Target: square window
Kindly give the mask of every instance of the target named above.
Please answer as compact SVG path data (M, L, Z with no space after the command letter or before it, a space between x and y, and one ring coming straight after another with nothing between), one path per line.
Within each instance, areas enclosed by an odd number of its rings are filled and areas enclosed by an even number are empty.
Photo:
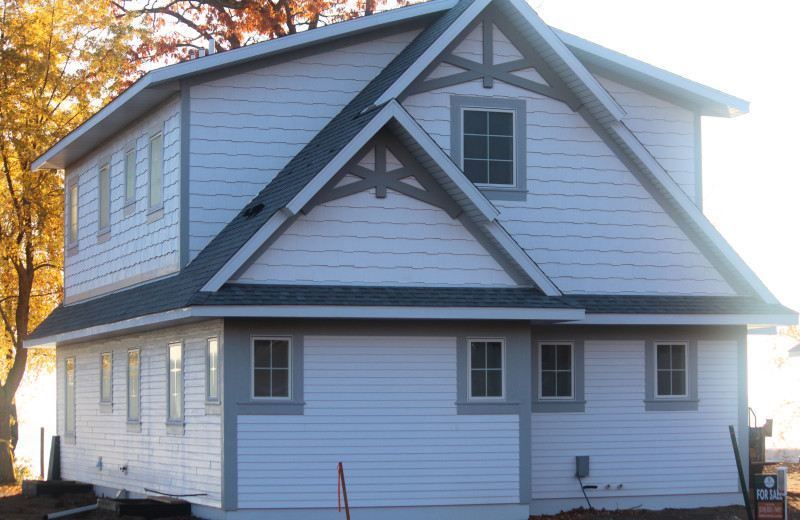
M573 373L574 369L573 358L573 343L542 343L540 347L540 371L539 378L540 384L539 395L541 399L574 399Z
M687 346L684 344L656 344L656 397L685 397L688 395L687 390Z
M290 342L288 338L253 338L252 343L253 375L253 396L257 398L280 398L285 399L290 397Z
M469 394L472 399L504 398L504 362L505 354L503 341L496 339L476 339L469 341L469 374L470 390Z

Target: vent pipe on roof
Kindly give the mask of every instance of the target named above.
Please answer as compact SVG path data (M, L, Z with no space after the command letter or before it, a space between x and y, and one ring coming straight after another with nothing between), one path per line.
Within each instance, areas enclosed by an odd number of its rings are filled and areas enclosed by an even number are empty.
M209 38L208 41L208 55L214 54L215 52L215 41L213 38Z

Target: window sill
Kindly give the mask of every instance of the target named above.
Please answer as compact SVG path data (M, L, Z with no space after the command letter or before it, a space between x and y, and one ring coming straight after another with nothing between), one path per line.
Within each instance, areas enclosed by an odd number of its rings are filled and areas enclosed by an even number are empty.
M457 415L490 415L513 414L519 413L519 402L497 401L493 402L487 401L480 402L470 401L461 401L455 403L457 407Z
M111 233L110 228L106 228L106 229L99 231L97 237L97 244L101 244L109 241L110 239Z
M656 400L645 400L645 411L697 411L698 409L699 399L658 399Z
M148 210L147 217L146 219L147 223L151 223L160 220L164 214L163 205L158 205Z
M136 206L136 200L134 199L125 203L125 205L123 208L123 216L127 216L135 212Z
M509 186L508 188L504 188L495 186L486 186L476 185L486 198L490 200L524 201L527 199L527 190L520 189L514 186Z
M66 253L68 257L76 255L79 251L78 245L79 244L75 243L67 246L67 248Z
M68 432L64 434L64 440L65 444L75 445L76 443L76 436L75 432Z
M128 421L126 424L126 432L133 433L141 433L141 422L137 421Z
M185 430L183 422L166 422L166 431L168 435L184 435Z
M113 413L112 412L112 403L108 402L101 402L99 405L99 409L100 413L107 414Z
M559 401L555 400L551 401L546 401L541 400L532 402L532 413L581 413L585 412L585 407L586 401L566 400Z
M205 415L221 415L221 403L217 402L205 402Z
M305 403L299 403L290 401L282 402L269 402L246 401L237 403L239 409L238 412L241 415L303 415Z

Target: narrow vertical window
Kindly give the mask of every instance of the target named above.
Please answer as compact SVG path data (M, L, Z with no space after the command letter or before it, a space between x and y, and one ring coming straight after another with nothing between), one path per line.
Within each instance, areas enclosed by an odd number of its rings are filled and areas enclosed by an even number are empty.
M76 429L75 376L75 358L66 358L66 365L65 411L65 432L74 434Z
M288 398L290 385L289 377L290 345L288 339L274 339L258 338L253 340L253 396L268 398Z
M134 148L126 152L125 159L124 181L125 185L125 201L127 202L132 201L135 197L135 183L136 153Z
M500 340L469 340L469 352L470 394L471 398L502 398L504 394L504 343Z
M100 389L100 401L104 403L110 403L112 400L112 357L111 352L101 353L101 366Z
M98 180L98 229L102 231L109 227L110 217L110 193L109 182L110 168L108 164L99 169Z
M169 343L168 386L168 421L182 421L183 413L182 407L183 403L183 378L182 355L182 343Z
M68 198L68 243L71 245L77 244L78 240L78 188L77 184L74 184L69 187Z
M687 349L685 344L656 344L656 397L687 397Z
M573 373L573 345L568 343L562 344L540 344L540 399L572 399L574 394Z
M162 204L163 156L163 135L160 133L151 138L150 142L149 179L149 207L153 208Z
M209 338L207 345L207 361L206 365L207 371L206 375L207 379L207 401L219 401L219 347L217 338Z
M138 421L140 417L140 353L138 349L130 349L128 353L127 384L127 419L130 421Z

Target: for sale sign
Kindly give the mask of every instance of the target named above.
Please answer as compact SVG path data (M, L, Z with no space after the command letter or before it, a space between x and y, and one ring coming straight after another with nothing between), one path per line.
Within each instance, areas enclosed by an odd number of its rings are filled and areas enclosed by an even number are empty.
M755 476L755 490L756 516L757 520L785 520L784 507L784 495L779 491L776 475L769 475L759 474Z

